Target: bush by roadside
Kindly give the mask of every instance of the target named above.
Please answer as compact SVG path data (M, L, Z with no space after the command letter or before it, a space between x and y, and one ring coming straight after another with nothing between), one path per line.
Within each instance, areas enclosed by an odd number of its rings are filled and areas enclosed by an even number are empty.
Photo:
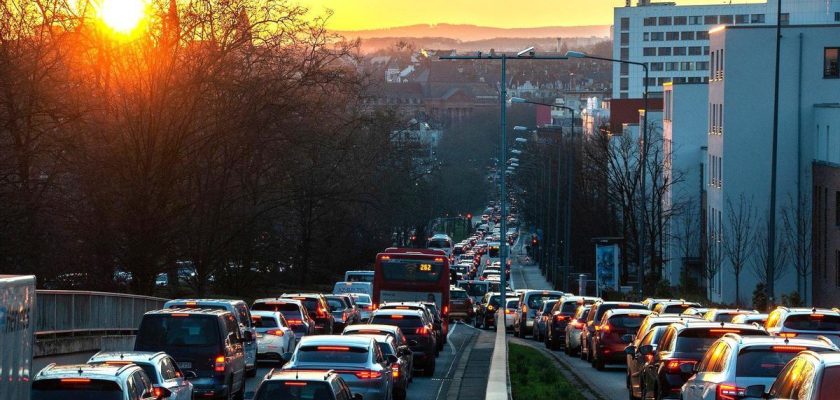
M512 395L514 400L558 400L585 400L584 396L569 382L565 378L551 360L537 350L526 346L509 343L509 369L512 388Z

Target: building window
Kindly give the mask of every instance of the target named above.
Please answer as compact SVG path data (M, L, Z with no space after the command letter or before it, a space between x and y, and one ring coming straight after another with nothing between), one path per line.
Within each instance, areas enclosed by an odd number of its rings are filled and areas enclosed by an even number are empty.
M629 82L628 78L624 77L623 77L621 78L620 79L620 90L629 90Z
M622 17L620 21L620 26L622 31L626 31L629 30L630 26L630 18L626 17Z
M626 46L629 45L629 33L627 32L622 32L620 35L620 43L622 46Z
M738 24L747 24L749 21L749 15L745 14L740 14L742 15L736 15L735 18L735 23Z
M644 32L643 35L643 41L648 42L650 38L650 36L649 32Z
M669 62L665 63L665 70L668 71L678 71L679 69L679 63L677 62Z
M685 16L675 16L673 20L673 25L686 25L687 23L687 17Z
M667 26L672 24L672 18L668 16L658 17L658 25L663 26Z
M765 15L763 14L751 14L750 23L757 24L763 24L765 21Z
M675 31L676 32L667 32L666 35L666 40L673 41L679 40L680 38L680 33Z
M691 55L701 55L702 53L702 47L700 46L692 46L688 47L688 54Z
M703 55L709 55L710 53L710 46L703 46Z
M620 67L620 74L623 75L628 75L629 73L629 64L623 63L621 63L619 69Z
M658 50L658 56L670 56L671 54L671 47L659 47Z
M840 287L840 251L836 251L836 255L835 274L835 283L836 287Z
M789 13L782 13L780 16L780 21L781 25L789 25L790 17Z
M645 86L645 85L650 86L656 86L657 82L656 83L656 78L648 78L646 83L644 78L642 78L642 85Z
M643 25L646 26L656 26L657 17L645 17L643 21Z
M664 39L664 32L651 32L651 36L650 34L651 41L663 41Z
M629 59L629 48L625 47L622 47L620 50L620 58L621 60L625 60Z
M692 71L693 69L693 62L681 62L681 70L684 71Z
M654 63L650 63L650 70L653 71L662 71L664 70L664 66L662 62L652 62Z
M836 191L835 194L835 225L836 225L840 226L840 191Z
M691 25L702 25L703 19L703 17L701 16L689 16L688 21L690 26Z
M719 23L722 24L732 24L734 19L732 15L721 15L719 19Z
M705 61L701 62L696 62L696 70L701 71L705 71L709 69L709 63L708 61Z
M658 78L657 81L657 86L662 86L666 83L671 82L671 78L667 77L662 77L664 78Z
M709 25L716 25L718 22L718 16L716 15L708 15L704 17L704 24Z
M643 49L643 56L655 56L656 54L656 48L654 47L646 47L644 48Z
M824 48L824 78L840 78L840 69L838 69L838 61L840 61L840 48L834 47L836 48Z
M685 31L681 32L681 39L684 40L694 40L695 36L695 35L694 31Z
M620 92L619 94L619 98L621 99L625 99L629 98L629 94L626 92Z
M687 80L688 83L701 83L703 82L703 78L701 77L691 77L687 78Z
M696 33L696 39L699 40L709 40L709 36L708 31L699 31L697 32Z
M676 56L683 56L687 54L687 50L686 47L674 47L673 50L673 55Z
M835 12L834 15L834 21L840 22L840 12Z
M673 82L673 83L678 84L683 84L687 81L685 77L674 77Z

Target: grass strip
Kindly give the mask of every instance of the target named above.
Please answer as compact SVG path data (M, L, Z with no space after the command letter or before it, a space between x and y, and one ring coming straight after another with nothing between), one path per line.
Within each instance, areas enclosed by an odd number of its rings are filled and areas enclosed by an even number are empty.
M584 396L563 376L553 361L535 349L521 345L509 343L509 371L512 388L512 394L513 400L585 400Z

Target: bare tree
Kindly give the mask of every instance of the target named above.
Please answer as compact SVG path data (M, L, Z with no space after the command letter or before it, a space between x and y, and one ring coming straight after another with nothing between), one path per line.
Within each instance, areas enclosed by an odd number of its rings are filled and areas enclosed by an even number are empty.
M726 209L726 225L725 229L726 235L726 239L723 243L723 249L725 254L731 265L735 280L736 305L740 307L740 277L744 267L754 251L754 235L753 231L755 223L755 218L754 211L749 200L742 194L738 199L737 204L733 204L730 198L727 200Z
M753 244L755 251L755 257L752 258L752 270L757 279L767 287L773 286L784 277L787 271L787 261L790 251L787 246L781 245L775 246L776 250L775 254L774 263L769 263L770 255L768 240L768 217L764 217L760 222L754 231ZM774 293L766 293L771 304L774 304ZM777 243L782 243L779 239L777 237ZM785 233L779 233L776 235L782 235Z
M700 258L703 231L700 221L700 213L702 212L699 202L692 198L687 200L679 207L681 211L674 217L679 226L676 231L670 232L672 240L676 243L681 261L681 267L683 272L683 276L687 277L686 265L685 260Z
M708 298L712 299L712 290L714 287L714 280L721 272L721 268L724 257L724 251L721 243L722 239L720 232L716 232L710 225L707 230L703 248L704 258L704 273L707 284L707 294Z
M812 271L813 255L812 231L813 227L813 219L810 202L803 195L798 201L794 201L792 197L788 197L788 202L782 211L785 230L785 238L784 245L790 250L793 264L797 277L797 292L803 296L803 300L807 304L808 300L807 295L808 291L807 287L808 279Z

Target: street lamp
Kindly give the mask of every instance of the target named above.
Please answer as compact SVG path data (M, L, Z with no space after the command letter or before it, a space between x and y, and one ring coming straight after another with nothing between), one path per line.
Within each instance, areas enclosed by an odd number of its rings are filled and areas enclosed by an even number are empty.
M514 131L519 132L524 132L528 130L529 129L523 126L514 126L513 129Z
M514 140L518 143L523 143L521 144L527 143L527 140L528 139L519 137Z
M513 149L512 148L511 153L515 155L519 155L522 154L522 151L517 149Z
M647 157L648 113L648 67L646 63L595 56L583 52L575 51L568 51L565 57L572 58L583 58L599 60L625 64L641 66L644 71L644 90L643 95L644 107L643 124L640 173L641 179L640 185L641 193L642 209L640 247L638 257L637 277L640 292L641 292L644 279L644 265L646 242L646 229L647 207L646 203L647 199L645 170Z
M517 158L510 158L509 161L511 162L516 163L520 160Z

